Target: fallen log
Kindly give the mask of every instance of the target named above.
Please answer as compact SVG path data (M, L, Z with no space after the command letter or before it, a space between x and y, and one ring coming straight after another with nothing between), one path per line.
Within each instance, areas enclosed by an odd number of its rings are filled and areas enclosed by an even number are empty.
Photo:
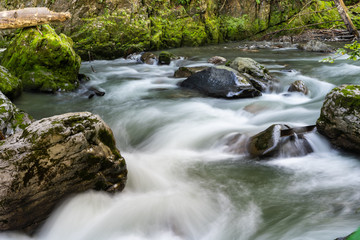
M48 8L42 7L37 8L27 8L0 12L0 29L9 29L29 27L54 22L62 22L67 20L71 18L71 14L68 12L58 12L60 13L50 11Z
M347 12L347 9L343 1L344 0L334 0L334 2L342 19L346 26L348 31L352 34L357 38L359 38L360 37L359 33L356 28L352 21Z

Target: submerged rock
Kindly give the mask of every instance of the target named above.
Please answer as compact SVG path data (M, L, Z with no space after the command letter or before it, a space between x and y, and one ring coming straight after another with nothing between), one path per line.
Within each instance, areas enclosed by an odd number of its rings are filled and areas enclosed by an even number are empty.
M298 45L298 49L311 52L328 52L326 53L332 52L335 50L330 46L320 41L316 40L311 40L306 43L300 44Z
M191 89L196 90L206 95L213 97L232 99L233 98L249 98L259 96L261 95L261 92L254 88L245 78L241 78L237 76L234 72L223 69L213 68L215 67L211 67L196 73L192 75L179 84L182 87Z
M158 57L154 54L150 52L145 52L147 53L143 53L140 58L141 62L151 65L153 65L158 62Z
M10 73L5 67L1 66L0 67L0 91L10 99L14 99L22 94L22 84L21 80Z
M315 126L311 126L300 128L292 129L285 125L279 124L274 124L265 130L249 138L247 146L247 151L251 157L256 157L260 159L276 155L284 157L303 156L313 151L312 148L303 133L305 133L313 130Z
M273 79L268 70L263 66L254 60L250 58L245 58L239 57L235 59L235 60L231 62L230 67L236 70L240 73L246 75L246 76L251 82L253 86L257 89L262 92L266 91L272 88L274 84L275 79Z
M289 92L299 92L305 94L303 95L307 95L309 91L307 87L303 81L299 80L298 80L294 82L293 82L288 89Z
M211 64L220 65L225 64L227 60L226 59L226 58L219 56L213 56L215 57L210 57L212 58L208 59L208 63L213 63Z
M102 120L99 116L85 112L81 113L71 113L47 118L34 122L25 129L0 142L0 201L1 205L0 212L0 231L11 230L24 230L31 233L45 219L60 201L71 194L82 192L90 189L103 190L108 192L121 191L124 187L127 174L125 161L116 147L112 131Z
M12 135L17 132L20 132L28 126L32 121L32 117L27 114L19 109L1 92L0 93L0 132L3 137L6 138Z
M341 86L334 88L326 97L322 107L320 116L317 122L317 127L318 131L329 139L331 143L344 149L360 153L360 85L341 85Z
M78 74L81 61L80 57L76 54L72 48L73 44L72 40L63 34L57 35L55 31L48 25L42 25L39 32L36 27L25 28L18 34L14 38L7 49L4 53L1 64L9 70L13 74L22 80L24 89L25 90L48 92L60 91L70 91L76 89L79 85Z

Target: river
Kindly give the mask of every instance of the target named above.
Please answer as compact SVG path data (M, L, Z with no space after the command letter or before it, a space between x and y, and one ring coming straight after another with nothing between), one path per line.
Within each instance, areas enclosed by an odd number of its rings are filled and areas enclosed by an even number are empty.
M72 240L141 240L146 239L165 240L330 240L347 235L360 226L360 164L359 157L333 149L323 137L315 132L310 134L309 141L315 152L301 157L282 156L259 162L242 155L230 152L225 140L227 136L237 133L253 135L276 123L285 123L291 126L313 125L319 116L322 103L326 95L334 86L344 83L358 83L360 72L360 64L341 58L333 64L319 63L325 54L303 52L294 48L262 49L257 52L243 52L239 47L243 42L223 45L195 48L185 48L169 50L177 55L187 57L173 62L168 66L139 64L134 60L119 59L110 61L83 62L80 70L92 79L86 85L94 85L106 91L105 96L89 98L84 87L74 93L61 93L54 95L25 93L14 103L37 119L67 112L89 111L100 115L113 130L119 148L127 163L129 175L125 191L114 195L91 191L71 197L62 203L33 238L16 233L1 233L0 239ZM184 79L173 79L174 71L180 66L194 66L207 65L207 59L217 54L232 60L237 56L250 57L264 65L280 80L279 90L251 99L227 100L204 97L179 88L176 84ZM308 96L287 92L290 83L296 80L304 80L310 91ZM92 73L91 66L97 71Z

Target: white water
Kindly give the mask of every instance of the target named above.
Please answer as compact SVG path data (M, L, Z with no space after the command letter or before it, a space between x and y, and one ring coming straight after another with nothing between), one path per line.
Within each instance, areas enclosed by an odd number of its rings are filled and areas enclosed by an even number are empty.
M249 135L255 134L275 123L285 123L291 126L313 125L319 115L323 99L334 86L345 81L356 83L360 68L352 63L343 61L333 65L324 65L317 62L324 56L303 53L293 49L278 51L264 50L248 56L265 64L281 81L280 90L255 99L227 100L207 98L179 89L175 83L182 80L171 77L179 65L201 65L206 63L206 59L214 55L222 55L230 59L245 54L232 45L207 48L197 48L174 50L194 58L186 61L178 61L169 66L153 66L141 64L128 60L84 62L81 70L92 78L90 84L97 85L106 91L106 95L89 100L82 90L72 94L60 94L55 96L26 94L15 103L38 118L70 111L90 111L98 114L112 127L119 148L127 163L129 174L125 192L114 195L91 191L69 198L58 207L42 228L32 239L117 240L121 239L132 240L148 239L165 240L228 240L232 239L249 240L329 240L349 234L359 226L360 191L360 162L358 157L333 150L326 140L316 133L310 134L309 140L315 152L304 157L278 158L256 163L242 155L228 152L225 143L226 136L238 133ZM295 80L303 80L310 89L309 97L298 94L285 95L288 85ZM0 239L31 239L21 234L12 233L2 233ZM90 72L90 63L96 68L96 73ZM286 67L293 71L282 71Z

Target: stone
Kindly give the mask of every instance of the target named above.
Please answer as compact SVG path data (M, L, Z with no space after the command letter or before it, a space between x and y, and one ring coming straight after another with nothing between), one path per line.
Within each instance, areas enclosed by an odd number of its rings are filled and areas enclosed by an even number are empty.
M81 60L72 48L73 44L72 40L63 34L57 35L55 31L48 25L42 25L39 30L35 27L25 28L18 34L17 34L3 54L3 58L1 64L9 70L14 75L22 80L24 90L31 91L51 92L60 91L70 91L76 89L79 85L78 76Z
M176 78L185 78L189 77L195 73L203 70L209 68L206 66L201 66L199 67L181 67L175 71L174 76Z
M247 151L250 156L256 158L259 160L265 159L268 157L277 156L286 157L303 156L313 151L312 147L307 140L304 134L313 130L314 128L313 126L297 128L290 128L286 125L280 124L274 124L269 127L263 131L249 138L247 145Z
M234 72L223 69L213 68L215 67L211 67L196 73L192 75L182 82L181 81L180 86L185 88L192 89L211 97L224 98L228 99L243 98L250 98L260 96L261 92L254 88L247 80L248 79L238 77Z
M355 152L360 154L360 85L346 85L346 84L335 88L327 95L323 104L320 115L316 123L318 131L329 139L332 144L340 148Z
M11 74L5 67L1 66L0 67L0 91L6 96L10 99L12 100L16 98L21 95L23 87L22 86L22 81L18 78Z
M158 59L156 55L150 52L145 52L147 53L143 53L140 58L141 62L148 64L153 65L156 63L157 63Z
M226 59L226 58L219 56L215 56L211 57L209 60L208 58L208 63L211 63L215 65L220 65L225 64L227 60Z
M23 130L0 142L0 226L0 231L19 230L31 233L47 218L56 205L70 195L92 189L110 192L120 191L124 188L127 174L125 161L117 148L112 131L99 116L86 112L70 113L42 119L34 122Z
M300 80L296 80L296 81L292 83L288 89L288 92L299 92L305 94L303 95L307 95L309 92L309 91L307 87L304 82Z
M245 75L251 82L254 87L258 90L262 92L269 90L273 87L274 83L276 80L270 75L268 70L265 67L254 60L250 58L246 58L238 57L235 60L230 63L230 67L236 70L240 73Z
M169 65L173 56L171 53L164 51L162 51L159 55L158 65Z
M310 40L310 41L298 45L298 49L311 52L324 52L329 53L334 51L334 49L330 46L320 41L316 40Z
M1 92L0 93L0 131L4 137L5 138L6 138L14 134L14 133L21 132L33 121L31 116L19 109Z

